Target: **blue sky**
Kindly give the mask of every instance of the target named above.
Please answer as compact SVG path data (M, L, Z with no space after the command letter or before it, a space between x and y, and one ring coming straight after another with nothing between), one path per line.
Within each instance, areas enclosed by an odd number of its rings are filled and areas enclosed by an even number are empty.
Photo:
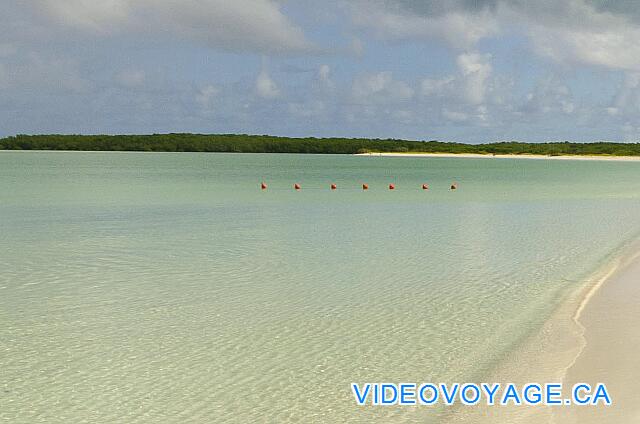
M269 134L292 136L329 136L452 140L464 142L511 140L638 141L640 132L640 7L629 1L568 0L564 1L484 0L417 1L411 0L341 0L313 1L235 0L25 0L0 3L0 136L27 133L153 133L176 132Z

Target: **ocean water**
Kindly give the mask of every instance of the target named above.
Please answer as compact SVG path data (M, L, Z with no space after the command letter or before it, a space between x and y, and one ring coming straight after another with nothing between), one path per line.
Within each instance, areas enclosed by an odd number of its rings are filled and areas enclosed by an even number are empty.
M0 420L13 423L175 423L190 422L235 423L440 422L445 411L430 408L356 407L350 387L351 382L464 382L481 380L523 340L537 330L568 293L582 285L594 271L640 234L640 162L607 162L495 159L403 158L255 154L0 152ZM458 181L460 190L449 191L450 182ZM270 187L264 192L258 188L263 179ZM296 181L303 186L298 193L291 187Z

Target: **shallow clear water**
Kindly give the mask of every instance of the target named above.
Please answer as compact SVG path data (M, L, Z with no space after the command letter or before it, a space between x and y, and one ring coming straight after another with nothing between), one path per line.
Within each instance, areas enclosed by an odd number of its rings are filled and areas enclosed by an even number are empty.
M566 294L640 231L640 163L493 159L397 158L291 155L0 152L0 419L20 423L55 422L405 422L438 420L438 412L425 408L356 408L350 389L350 382L453 382L480 379L524 337L535 331ZM453 180L461 184L457 193L447 190ZM263 179L270 187L262 193L258 186ZM431 184L428 193L419 189L423 181ZM363 181L371 185L368 193L359 189ZM303 184L300 193L291 189L294 182ZM385 188L391 181L398 186L393 193ZM331 182L339 184L337 192L328 190Z

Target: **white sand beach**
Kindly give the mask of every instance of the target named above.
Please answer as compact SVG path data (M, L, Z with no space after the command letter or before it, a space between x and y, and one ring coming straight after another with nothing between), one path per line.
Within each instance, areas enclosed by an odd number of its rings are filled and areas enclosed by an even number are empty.
M576 423L625 423L640 422L640 393L637 382L640 371L640 280L640 254L624 262L617 270L594 294L585 306L578 319L584 327L584 347L572 366L567 370L564 385L570 387L577 383L597 384L601 382L606 384L612 398L612 405L608 407L585 407L559 408L556 412L556 422L571 424Z
M617 156L595 155L564 155L556 156L544 155L524 154L520 155L514 154L481 154L463 153L459 154L451 153L406 153L387 152L383 153L360 153L355 156L385 157L417 157L440 158L471 158L494 159L524 159L539 160L543 159L558 160L576 160L599 161L640 161L640 156Z
M563 393L569 394L574 384L585 383L593 387L604 382L612 399L612 406L523 406L460 408L451 415L450 423L515 423L526 424L631 423L640 422L640 393L636 384L640 365L640 306L640 251L637 243L622 255L597 272L583 289L576 292L563 302L538 333L530 338L511 354L492 374L490 381L511 382L521 385L533 382L544 383L563 383Z

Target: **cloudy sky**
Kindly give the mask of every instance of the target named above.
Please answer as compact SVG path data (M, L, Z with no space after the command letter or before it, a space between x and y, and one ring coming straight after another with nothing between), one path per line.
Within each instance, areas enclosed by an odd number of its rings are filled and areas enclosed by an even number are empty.
M0 136L24 133L143 133L177 132L270 134L293 136L330 136L456 140L474 142L516 139L526 141L566 140L585 141L601 140L640 141L640 6L633 0L473 0L326 0L322 1L232 0L1 0L0 6Z

